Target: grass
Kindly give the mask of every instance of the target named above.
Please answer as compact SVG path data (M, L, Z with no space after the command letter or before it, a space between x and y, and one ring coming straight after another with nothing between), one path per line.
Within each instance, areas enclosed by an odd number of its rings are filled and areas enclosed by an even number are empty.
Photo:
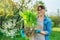
M60 28L55 27L51 29L53 30L52 31L50 36L50 40L60 40ZM0 35L0 40L29 40L25 38L21 38L18 34L16 37L12 38Z
M0 40L30 40L27 38L23 38L18 35L19 36L17 36L13 38L4 36L0 36Z
M52 27L52 31L50 36L50 40L60 40L60 28L55 28L57 27L53 28Z

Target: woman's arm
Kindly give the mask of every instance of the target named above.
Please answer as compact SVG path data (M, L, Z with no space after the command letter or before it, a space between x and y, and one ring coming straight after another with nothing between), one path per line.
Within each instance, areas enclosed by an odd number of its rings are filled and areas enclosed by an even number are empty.
M46 24L46 30L45 31L41 31L40 34L47 35L49 35L51 31L52 24L51 21L47 21L49 22Z

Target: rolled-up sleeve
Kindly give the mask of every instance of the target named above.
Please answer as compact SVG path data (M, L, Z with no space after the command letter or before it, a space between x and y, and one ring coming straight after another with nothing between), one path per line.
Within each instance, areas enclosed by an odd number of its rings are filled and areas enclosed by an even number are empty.
M46 31L45 29L46 34L44 35L50 35L52 27L52 21L50 20L49 19L46 25Z

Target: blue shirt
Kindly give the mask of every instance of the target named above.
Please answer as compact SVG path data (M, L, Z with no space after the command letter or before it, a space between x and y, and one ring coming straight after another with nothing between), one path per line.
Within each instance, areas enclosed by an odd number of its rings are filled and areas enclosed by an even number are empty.
M44 25L43 29L46 33L45 36L45 40L49 40L49 36L51 32L52 22L51 21L48 17L44 16Z

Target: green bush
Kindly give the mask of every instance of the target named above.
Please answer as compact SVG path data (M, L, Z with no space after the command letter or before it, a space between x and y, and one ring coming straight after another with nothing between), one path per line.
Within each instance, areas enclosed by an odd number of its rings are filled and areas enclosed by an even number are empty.
M59 27L60 21L59 17L60 19L60 17L56 16L50 16L50 17L52 21L53 27Z

